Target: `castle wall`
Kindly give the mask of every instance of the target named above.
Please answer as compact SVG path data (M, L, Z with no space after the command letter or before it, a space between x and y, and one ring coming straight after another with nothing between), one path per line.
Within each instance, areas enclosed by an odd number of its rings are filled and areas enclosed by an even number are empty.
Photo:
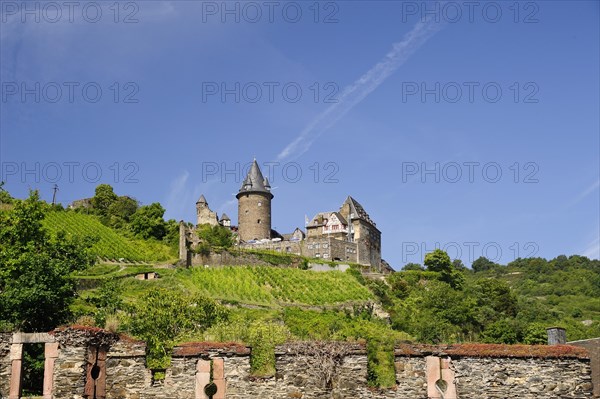
M114 399L205 399L204 388L211 380L219 387L215 399L279 398L428 399L442 399L435 384L444 381L444 399L470 398L539 399L572 398L592 398L592 389L590 361L585 349L566 345L556 346L498 345L472 344L440 346L404 344L395 349L396 388L372 389L367 385L368 365L366 350L360 344L311 342L285 344L276 349L276 374L271 377L261 378L252 376L250 365L251 349L242 345L231 343L190 343L174 348L171 365L166 371L164 380L153 381L152 372L145 367L145 343L99 330L89 329L64 329L53 333L59 345L53 376L52 399L82 399L96 390L97 398ZM0 337L0 398L8 398L10 376L10 335L5 334ZM90 370L95 358L89 354L97 353L100 367L99 377L93 378Z
M10 356L10 351L12 334L8 333L0 333L0 398L7 398L8 396L10 384L11 366L12 362Z
M209 209L208 204L197 204L197 225L208 224L214 226L218 225L218 218L217 214Z
M594 389L594 394L596 397L600 397L600 338L594 338L596 339L591 339L569 342L566 344L585 348L589 352L591 360L591 366L593 379Z

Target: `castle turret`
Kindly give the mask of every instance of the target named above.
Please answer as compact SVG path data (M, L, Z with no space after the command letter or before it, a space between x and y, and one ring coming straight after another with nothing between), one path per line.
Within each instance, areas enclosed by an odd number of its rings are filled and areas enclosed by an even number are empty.
M219 224L217 216L215 212L211 211L204 195L201 195L196 203L197 217L197 225L208 224L212 226Z
M241 240L244 241L267 239L271 239L271 201L273 197L268 179L263 176L256 160L254 160L248 173L242 184L236 197L238 200L238 233Z
M220 221L219 221L222 226L227 227L231 227L231 221L227 214L225 213L223 213L221 218Z

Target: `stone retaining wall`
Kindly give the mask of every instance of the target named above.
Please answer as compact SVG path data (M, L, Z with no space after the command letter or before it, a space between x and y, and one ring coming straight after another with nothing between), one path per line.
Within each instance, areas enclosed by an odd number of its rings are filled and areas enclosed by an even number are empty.
M407 344L398 346L395 351L396 387L388 389L375 389L367 385L367 355L363 345L346 343L291 343L276 348L276 375L260 379L251 375L250 348L234 343L190 343L174 348L171 367L166 370L164 380L154 381L152 371L145 367L145 343L92 328L70 328L55 331L47 335L57 342L48 345L58 345L58 354L54 363L52 394L53 399L74 399L93 398L95 390L97 399L208 399L204 389L212 382L218 390L213 399L246 399L250 398L273 399L299 398L372 399L379 398L412 399L501 398L512 399L591 398L593 390L589 357L586 349L570 346L485 345L481 344L436 346ZM15 339L12 334L0 334L0 399L9 398L11 365L10 347Z

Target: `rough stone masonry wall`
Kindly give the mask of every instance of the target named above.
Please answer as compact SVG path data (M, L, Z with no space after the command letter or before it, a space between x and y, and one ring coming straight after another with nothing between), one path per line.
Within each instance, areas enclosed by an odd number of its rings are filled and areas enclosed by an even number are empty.
M315 399L320 398L344 399L417 399L440 398L431 384L439 377L432 376L431 364L447 369L452 377L448 382L456 388L457 395L447 395L446 399L471 398L540 399L592 398L590 362L585 349L569 346L485 345L481 344L437 346L407 344L399 346L395 351L396 387L388 389L375 389L367 386L367 355L363 345L344 343L327 344L319 343L292 343L280 346L276 351L276 375L266 378L258 378L251 375L250 360L250 349L242 345L230 343L191 343L174 348L171 367L167 369L164 381L154 382L151 371L145 367L145 343L95 329L64 329L52 333L60 344L54 370L53 399L83 399L90 380L89 368L90 348L105 348L106 357L105 368L102 372L107 394L97 397L105 399L206 399L202 392L209 379L207 363L213 362L213 377L217 383L220 377L226 394L216 399L281 398ZM6 381L10 381L9 354L10 335L0 335L0 399L8 398ZM339 353L335 368L320 367L325 357L323 353ZM334 370L329 379L325 377L330 370Z
M590 362L587 352L575 347L566 345L548 346L477 344L464 344L443 346L417 345L404 345L396 349L396 375L400 397L411 398L427 398L427 372L423 356L433 356L449 360L449 368L454 374L453 378L458 398L505 399L542 399L593 398L593 389Z
M451 361L456 371L457 388L462 398L507 398L522 399L567 398L592 398L592 388L590 368L588 362L575 362L571 359L529 359L501 358L497 359L465 357Z
M0 398L8 397L9 391L10 376L11 370L10 349L12 334L8 333L0 333Z

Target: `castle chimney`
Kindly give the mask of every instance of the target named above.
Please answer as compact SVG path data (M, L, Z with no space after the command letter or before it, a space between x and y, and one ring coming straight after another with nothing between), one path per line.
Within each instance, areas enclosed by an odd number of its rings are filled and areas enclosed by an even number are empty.
M547 330L548 340L548 345L555 345L566 344L566 331L564 328L558 327L550 327L545 330Z

